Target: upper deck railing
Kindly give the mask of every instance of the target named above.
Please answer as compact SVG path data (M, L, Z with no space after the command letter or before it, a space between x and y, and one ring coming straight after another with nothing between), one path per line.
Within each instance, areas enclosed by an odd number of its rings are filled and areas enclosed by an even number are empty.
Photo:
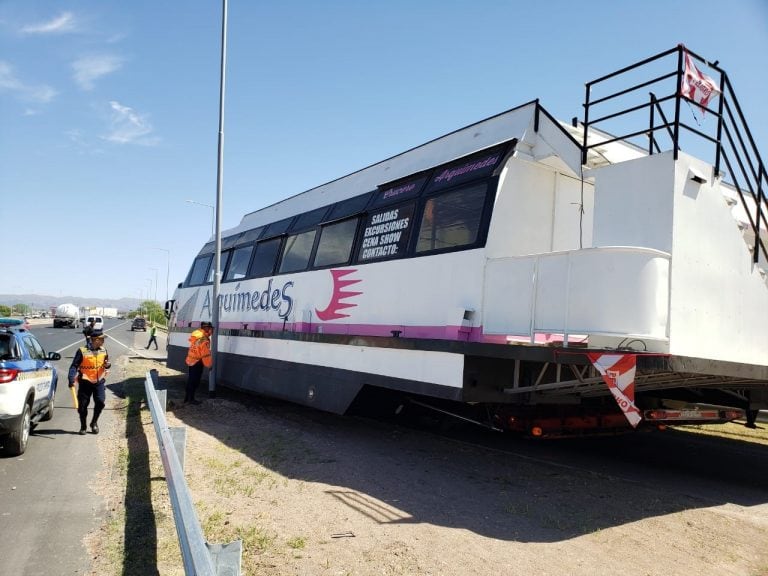
M733 187L738 195L754 237L753 261L768 260L768 251L759 231L768 227L768 174L727 74L714 62L708 61L681 45L587 83L584 110L584 132L582 148L582 164L586 164L590 150L617 141L630 142L652 154L673 150L675 160L681 149L712 163L717 177ZM698 81L705 90L686 94L683 89L687 74L689 87ZM613 135L590 143L590 130ZM699 73L696 62L704 65L716 78ZM659 95L645 89L652 88L665 91ZM685 118L692 118L697 125L693 127ZM710 98L702 96L712 88Z

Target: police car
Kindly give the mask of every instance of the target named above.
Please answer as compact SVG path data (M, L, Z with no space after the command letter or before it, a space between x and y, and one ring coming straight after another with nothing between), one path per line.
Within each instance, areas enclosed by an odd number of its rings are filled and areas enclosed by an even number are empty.
M50 362L60 360L61 356L57 351L46 354L36 337L29 331L25 320L10 318L0 318L0 444L7 455L19 455L24 453L31 430L40 421L47 421L53 417L55 395L58 378L56 370Z

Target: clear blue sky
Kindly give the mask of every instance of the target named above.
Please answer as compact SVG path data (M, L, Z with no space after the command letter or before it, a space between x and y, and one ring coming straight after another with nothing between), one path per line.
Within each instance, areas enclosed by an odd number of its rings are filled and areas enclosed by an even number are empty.
M581 114L585 82L682 43L705 58L718 61L728 73L764 159L768 153L768 1L654 0L644 2L543 0L537 2L468 0L308 1L263 2L230 0L226 97L223 230L234 227L246 213L358 169L470 123L537 98L554 115L564 121ZM196 253L211 235L211 210L184 200L215 204L217 148L221 2L217 0L0 0L0 219L5 230L17 226L29 235L16 239L3 234L2 268L0 292L110 298L154 296L156 274L159 300L165 299L167 254L170 250L170 290L183 279Z

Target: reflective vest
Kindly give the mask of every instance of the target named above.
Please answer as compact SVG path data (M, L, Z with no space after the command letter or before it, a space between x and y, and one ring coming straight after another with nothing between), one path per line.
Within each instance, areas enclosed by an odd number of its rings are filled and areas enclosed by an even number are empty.
M209 339L202 330L195 330L189 337L190 345L186 360L186 365L191 366L202 360L205 367L211 367L212 363L210 348L210 341Z
M80 379L96 384L106 376L107 368L105 367L108 357L107 351L102 348L95 350L91 350L86 347L81 347L80 351L82 355L82 361L78 369L80 373Z

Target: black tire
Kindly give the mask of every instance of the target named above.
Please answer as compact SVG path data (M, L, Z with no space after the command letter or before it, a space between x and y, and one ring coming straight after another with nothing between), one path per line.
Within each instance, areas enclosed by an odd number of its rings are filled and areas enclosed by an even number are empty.
M4 445L6 453L13 456L18 456L23 454L26 449L29 436L31 432L31 412L29 404L25 403L22 416L16 428L8 436Z

